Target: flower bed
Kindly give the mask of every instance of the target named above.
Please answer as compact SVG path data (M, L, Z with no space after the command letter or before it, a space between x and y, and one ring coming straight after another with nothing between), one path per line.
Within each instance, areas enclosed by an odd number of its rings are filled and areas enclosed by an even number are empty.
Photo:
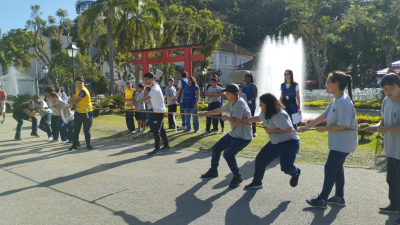
M378 123L381 119L382 118L378 116L374 117L368 116L364 116L360 115L362 116L357 116L358 124L365 124L363 123L373 124ZM298 124L298 126L304 126L312 122L314 120L310 119L309 120L303 121ZM324 121L317 125L318 126L327 126L327 122L325 121Z

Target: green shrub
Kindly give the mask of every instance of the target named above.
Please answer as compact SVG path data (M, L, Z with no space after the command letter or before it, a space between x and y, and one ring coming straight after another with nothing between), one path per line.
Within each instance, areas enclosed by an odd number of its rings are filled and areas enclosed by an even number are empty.
M22 95L16 95L18 96L9 95L8 98L9 101L13 102L13 108L15 109L21 106L22 104L32 101L32 96L29 94L26 94Z
M117 107L115 108L120 108L125 105L125 101L124 103L123 99L121 95L117 95L113 97L114 103L114 105Z
M368 136L369 137L373 134L362 130L359 130L358 133L361 137L360 136L360 140L368 140ZM359 124L358 125L358 129L363 129L370 126L370 124L368 123L361 123Z
M360 109L381 109L381 107L382 103L373 101L369 102L355 102L354 107ZM328 106L329 104L329 102L325 101L314 101L310 102L303 102L304 106L309 107L318 107L322 108Z

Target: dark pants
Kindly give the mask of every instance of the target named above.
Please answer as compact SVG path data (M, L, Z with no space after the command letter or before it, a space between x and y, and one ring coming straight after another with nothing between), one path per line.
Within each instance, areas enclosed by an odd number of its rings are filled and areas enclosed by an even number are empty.
M256 185L261 185L267 166L272 162L278 157L280 157L280 163L281 169L284 173L293 176L291 177L296 177L300 175L300 169L295 166L294 164L300 145L300 141L293 139L287 141L276 144L273 144L269 141L261 150L258 154L256 158L255 165L255 171L253 181Z
M47 136L50 137L52 136L52 132L50 126L50 124L49 124L52 118L51 115L51 113L49 113L41 117L41 119L39 125L39 129L40 129L46 133L47 133ZM56 121L55 124L57 123Z
M155 149L158 150L160 149L160 135L164 143L164 146L168 146L169 145L168 141L164 127L164 114L160 113L156 113L155 115L154 113L154 119L153 134L155 141Z
M218 131L218 120L220 119L209 117L207 117L206 127L206 131L210 132L211 120L213 125L214 131ZM208 108L207 111L210 111L215 109L220 108L220 102L213 102L208 104ZM216 115L214 116L221 117L222 117L221 113L220 115Z
M67 125L61 118L60 118L57 123L57 129L59 130L62 142L63 141L72 140L73 138L73 133L74 121L69 121Z
M223 118L219 119L221 125L221 129L224 129L224 121L221 119ZM223 98L220 103L220 107L224 106L223 105Z
M175 128L175 124L173 119L173 115L172 114L168 114L168 122L169 128ZM177 104L171 104L173 105L168 105L168 112L170 113L177 112Z
M256 132L256 123L252 123L253 136ZM255 106L251 111L251 115L254 117L255 112L256 108Z
M126 111L125 114L127 127L129 131L134 131L135 129L134 116L134 112L130 111Z
M50 113L51 117L51 127L52 135L54 140L58 140L59 138L59 131L57 127L57 123L59 118L62 118L56 115L51 115Z
M221 138L218 142L214 144L211 162L211 168L215 170L217 170L219 163L221 153L224 151L223 157L224 157L230 169L234 175L240 174L238 164L237 166L236 157L235 159L236 154L245 148L251 141L252 140L245 140L240 138L236 138L232 137L228 134L225 135L225 136Z
M394 159L396 158L387 157L387 178L386 180L389 186L389 195L390 205L397 207L400 207L400 160Z
M83 128L85 137L86 145L89 146L90 144L91 138L90 129L92 125L93 121L93 112L83 113L79 113L75 112L74 117L74 122L73 145L76 146L79 142L79 136L82 125L83 123Z
M22 116L18 114L13 114L13 118L18 122L15 135L16 138L20 138L21 136L22 127L23 123L23 120L28 120L29 116L30 115L25 114L25 116ZM37 133L37 119L36 117L32 117L31 119L32 125L32 133Z
M154 122L154 113L147 113L148 123L148 124L150 128L150 132L153 132ZM153 112L153 109L149 109L148 111Z
M335 196L340 198L344 198L344 187L345 181L343 165L347 156L349 155L349 153L345 153L338 151L330 150L324 171L325 173L324 182L322 191L320 194L320 199L327 200L335 183L336 189Z

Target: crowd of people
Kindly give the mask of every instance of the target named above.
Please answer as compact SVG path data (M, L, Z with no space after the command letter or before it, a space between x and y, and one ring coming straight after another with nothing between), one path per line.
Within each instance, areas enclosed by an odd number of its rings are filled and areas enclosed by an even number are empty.
M193 117L193 129L195 133L200 132L199 117L207 117L206 128L203 135L211 133L218 134L218 125L221 124L221 133L224 133L224 122L228 121L231 125L231 130L212 146L211 166L206 173L202 174L201 178L218 178L218 170L221 153L225 159L233 175L229 188L237 188L243 180L235 157L241 151L257 136L255 123L262 123L264 129L269 136L269 140L256 156L254 176L252 182L245 186L245 190L262 188L266 169L269 164L279 157L282 172L291 177L289 183L291 187L297 187L302 170L294 164L300 148L300 138L298 133L304 133L326 120L328 126L316 128L318 132L328 132L328 144L329 152L324 171L322 190L318 196L305 200L310 206L324 208L329 204L345 206L344 190L345 176L343 165L348 155L356 151L358 143L358 129L357 118L352 97L352 77L338 71L329 74L326 83L326 91L335 97L320 116L305 126L297 128L293 121L293 114L301 114L299 93L300 85L293 80L293 71L287 69L284 73L284 81L281 85L281 95L279 99L271 93L264 93L260 97L251 72L244 74L244 85L228 84L223 88L216 75L211 76L210 83L206 88L205 94L208 98L208 108L206 112L198 112L200 90L194 77L188 77L186 72L182 73L176 90L173 79L169 78L165 96L153 73L149 72L144 75L143 82L134 89L130 82L125 83L127 87L123 94L127 110L125 114L128 133L145 132L147 119L155 141L155 148L147 155L154 156L171 149L164 126L164 117L168 107L168 129L177 129L175 117L178 104L185 115L182 118L182 125L178 128L186 133L192 130L191 122ZM59 131L63 143L72 143L71 151L79 146L79 132L83 123L87 148L92 149L90 142L90 128L93 122L91 99L82 78L78 77L76 81L76 93L67 103L51 86L45 88L46 99L42 100L37 96L33 96L33 102L25 104L14 111L13 118L18 122L15 140L21 140L21 129L24 119L32 122L32 136L38 136L36 113L40 114L39 128L47 134L49 143L59 139ZM365 128L369 133L379 132L385 135L384 143L387 159L387 182L389 186L389 205L379 209L384 213L400 213L400 78L396 73L384 76L381 83L386 96L382 105L382 120L376 125ZM259 98L260 115L255 115L256 99ZM333 195L329 197L335 184L336 189ZM0 100L4 100L4 94L0 93ZM76 104L75 113L70 109ZM134 117L138 122L136 131ZM222 103L226 97L227 103ZM164 144L161 148L161 138ZM396 223L400 224L400 217ZM348 94L344 91L348 88Z

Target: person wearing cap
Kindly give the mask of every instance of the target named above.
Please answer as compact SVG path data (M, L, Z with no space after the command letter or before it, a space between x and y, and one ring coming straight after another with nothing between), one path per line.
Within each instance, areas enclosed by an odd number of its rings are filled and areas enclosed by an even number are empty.
M59 119L57 123L57 128L60 132L61 139L63 144L69 143L73 143L72 139L73 139L74 114L75 113L68 108L67 107L67 103L63 101L62 100L61 96L57 93L56 92L52 92L49 96L50 100L54 103L57 109L57 116L59 116Z
M226 92L226 96L228 99L228 103L224 105L220 108L198 114L199 117L215 115L219 115L224 112L229 113L229 116L222 116L223 121L229 121L231 125L231 131L214 144L213 148L213 152L211 160L211 167L205 174L201 175L201 178L209 178L218 177L218 168L221 152L224 151L223 155L228 165L234 176L229 186L231 188L237 188L243 180L238 167L235 156L249 144L253 138L252 133L251 125L242 123L241 120L251 117L251 112L246 102L241 98L239 98L239 87L235 84L228 84L225 89L220 90Z
M71 99L69 103L66 107L71 109L73 105L76 105L76 110L74 116L74 120L73 145L69 149L69 151L76 150L79 145L79 134L83 123L83 127L87 149L89 150L93 149L91 142L91 136L90 129L92 125L93 121L93 109L91 101L91 97L89 91L85 88L84 83L84 79L81 77L77 77L75 80L76 89L75 94Z
M125 102L125 109L128 110L134 110L134 106L127 106L130 102L134 100L135 93L135 89L133 88L132 87L132 83L129 81L125 83L127 88L126 88L123 93L123 99ZM126 124L128 129L127 135L128 134L132 133L132 134L136 133L135 128L134 115L133 111L125 111Z
M258 90L256 85L254 82L253 76L252 73L249 72L245 74L244 79L245 84L242 87L242 93L246 94L247 99L247 103L251 111L252 116L254 116L256 108L256 99L258 94ZM253 123L253 137L255 137L257 136L255 123Z
M47 103L46 102L41 100L39 96L35 95L31 98L33 99L33 103L32 103L35 113L39 113L41 117L41 119L39 123L39 129L40 129L46 133L47 133L48 139L49 142L53 142L53 138L52 133L50 126L50 124L52 113L52 109L48 107Z
M35 116L35 112L31 101L28 103L22 104L21 106L15 109L14 110L12 117L18 122L16 130L15 138L14 140L18 141L22 140L21 135L22 127L24 120L27 120L32 122L32 127L31 136L37 137L41 137L37 134L37 119Z
M0 122L3 124L7 122L5 120L6 116L6 106L5 101L7 98L6 92L1 89L1 84L0 86L0 115L4 116L3 117L3 120Z
M166 88L166 94L168 110L169 113L177 112L177 101L175 100L175 96L177 92L174 86L173 87L174 81L174 79L173 78L169 78L168 81L168 85ZM172 114L168 114L168 128L171 129L175 129L175 125L174 121L173 116Z

